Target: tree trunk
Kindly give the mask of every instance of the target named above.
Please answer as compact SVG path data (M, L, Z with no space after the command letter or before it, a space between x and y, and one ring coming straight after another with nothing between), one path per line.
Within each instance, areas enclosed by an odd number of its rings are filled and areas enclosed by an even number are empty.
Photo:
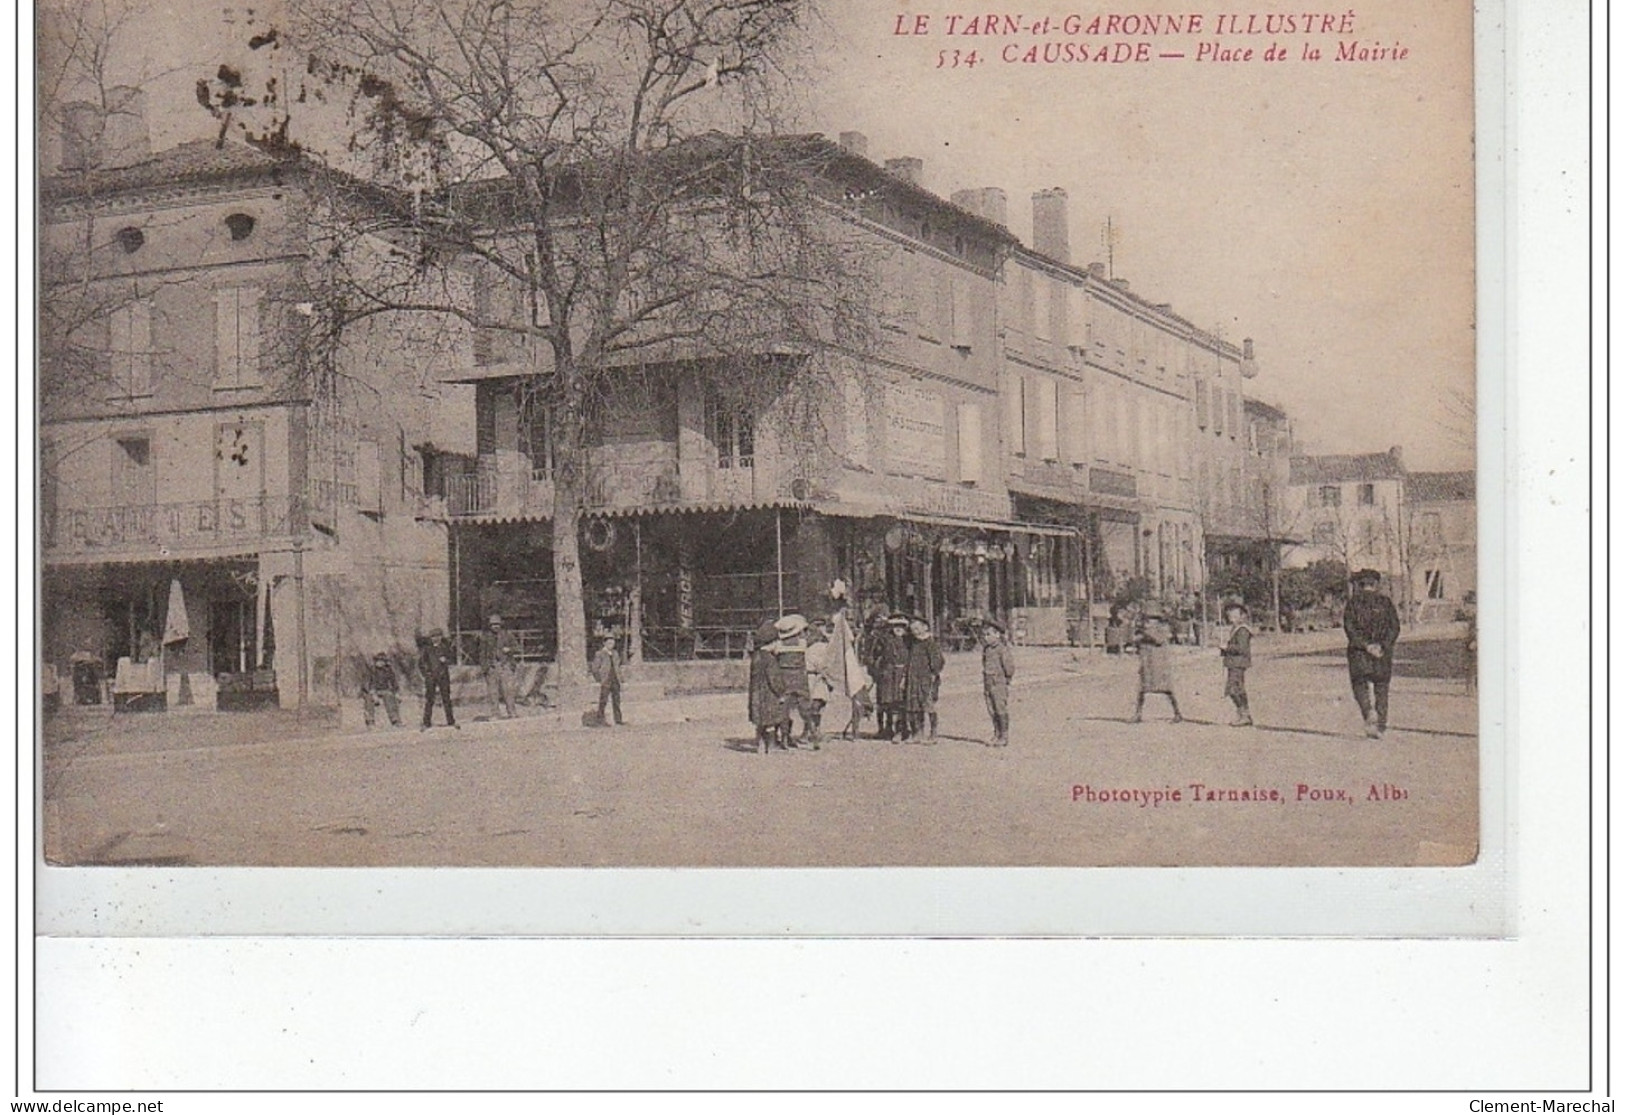
M552 525L552 550L556 600L557 649L555 663L561 691L585 688L589 680L583 581L580 560L579 522L585 471L585 449L578 438L571 438L556 447L554 511Z

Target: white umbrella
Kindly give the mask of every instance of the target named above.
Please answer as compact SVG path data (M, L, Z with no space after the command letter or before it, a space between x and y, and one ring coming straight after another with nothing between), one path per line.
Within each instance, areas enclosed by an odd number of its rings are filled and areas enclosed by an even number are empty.
M186 641L190 636L189 624L182 587L179 579L172 579L162 641L164 646L174 643Z

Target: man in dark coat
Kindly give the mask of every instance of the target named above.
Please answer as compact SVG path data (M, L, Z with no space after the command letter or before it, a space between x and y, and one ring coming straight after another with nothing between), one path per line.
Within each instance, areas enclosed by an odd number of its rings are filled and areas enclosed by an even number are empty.
M425 698L421 730L427 730L431 725L433 707L437 692L440 697L448 726L457 728L452 706L450 687L450 669L454 656L454 652L442 629L433 629L420 647L419 666L423 678Z
M1387 727L1393 651L1400 632L1399 616L1391 599L1379 591L1381 574L1366 568L1353 576L1354 589L1344 611L1343 625L1348 641L1347 653L1349 674L1354 696L1366 725L1366 736L1378 739Z

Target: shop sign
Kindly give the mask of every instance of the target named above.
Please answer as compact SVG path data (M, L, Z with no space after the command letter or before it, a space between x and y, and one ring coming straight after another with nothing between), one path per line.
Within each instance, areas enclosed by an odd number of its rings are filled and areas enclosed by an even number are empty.
M886 400L886 456L889 472L938 479L946 478L947 454L945 402L941 395L910 385L888 385Z

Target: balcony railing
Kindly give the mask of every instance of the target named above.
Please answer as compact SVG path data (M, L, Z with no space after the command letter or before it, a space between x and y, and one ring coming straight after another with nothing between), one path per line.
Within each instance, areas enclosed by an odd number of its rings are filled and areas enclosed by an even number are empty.
M595 464L589 467L584 502L589 511L628 510L638 508L677 508L700 504L757 502L773 486L767 476L747 459L735 458L727 468L698 462L680 467L675 460ZM551 474L545 470L482 468L477 472L446 479L446 512L453 517L552 517L555 493Z
M66 509L56 509L41 516L41 546L46 554L55 556L142 551L194 552L292 534L303 526L304 516L300 497L266 496L255 498Z

